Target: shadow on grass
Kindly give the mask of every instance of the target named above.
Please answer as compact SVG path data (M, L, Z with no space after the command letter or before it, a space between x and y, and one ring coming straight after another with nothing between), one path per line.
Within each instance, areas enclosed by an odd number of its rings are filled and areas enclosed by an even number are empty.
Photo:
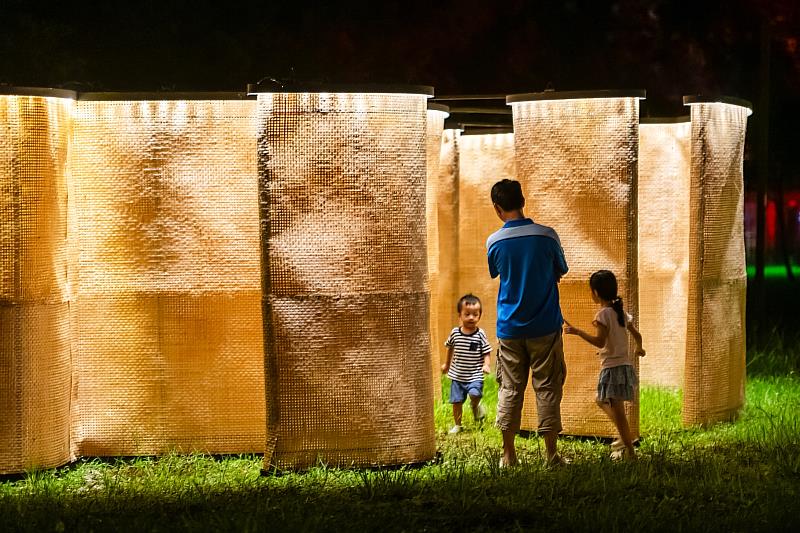
M168 489L156 483L136 484L135 478L121 480L118 488L106 485L92 491L50 491L32 486L23 499L13 500L0 492L0 526L5 530L112 530L127 531L183 529L198 530L345 530L386 531L413 530L553 530L642 529L736 530L786 528L796 523L797 478L771 461L754 461L732 451L696 450L692 453L645 457L637 464L617 464L606 460L579 462L562 469L549 470L534 462L503 471L484 466L437 465L416 469L354 471L320 468L279 478L258 478L255 482L228 487L188 480ZM756 451L769 458L771 450L760 449Z

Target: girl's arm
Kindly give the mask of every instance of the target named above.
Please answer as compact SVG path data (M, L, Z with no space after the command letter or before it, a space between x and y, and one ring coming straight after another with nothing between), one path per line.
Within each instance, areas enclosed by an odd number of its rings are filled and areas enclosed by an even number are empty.
M596 328L596 335L592 335L582 330L571 325L565 319L564 333L567 334L577 335L597 348L603 348L606 342L607 336L607 330L605 326L596 322L594 324Z
M447 356L447 360L442 366L441 370L444 375L448 372L452 360L454 348L455 347L451 346L449 348L448 346Z
M639 356L645 356L646 353L642 346L642 335L634 325L632 322L628 322L627 329L636 342L637 347L635 353Z

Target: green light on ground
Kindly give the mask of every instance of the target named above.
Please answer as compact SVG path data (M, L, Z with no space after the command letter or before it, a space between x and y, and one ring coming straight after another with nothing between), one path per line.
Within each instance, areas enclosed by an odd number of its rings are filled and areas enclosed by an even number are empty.
M786 266L773 264L765 266L764 274L765 278L772 279L783 279L787 278ZM755 276L755 265L747 265L747 276L751 278ZM792 265L792 270L795 277L800 278L800 266L796 265Z

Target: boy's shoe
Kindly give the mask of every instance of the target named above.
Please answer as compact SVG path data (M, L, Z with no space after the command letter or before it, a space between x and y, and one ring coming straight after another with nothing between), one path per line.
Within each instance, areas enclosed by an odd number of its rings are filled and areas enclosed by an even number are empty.
M453 435L458 433L462 431L462 426L458 425L454 425L448 432L448 434Z
M476 422L483 422L486 417L487 413L485 406L479 402L474 413L474 418Z

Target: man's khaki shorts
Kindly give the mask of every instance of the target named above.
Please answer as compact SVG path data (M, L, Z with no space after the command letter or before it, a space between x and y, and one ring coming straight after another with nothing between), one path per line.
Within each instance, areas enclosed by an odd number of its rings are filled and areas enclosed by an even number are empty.
M532 384L535 392L538 418L538 428L539 432L562 431L560 408L563 387L566 377L566 369L563 350L562 334L560 330L552 334L536 338L512 339L499 339L499 350L496 367L497 379L499 387L496 424L499 429L518 431L520 427L521 415L525 390L527 386L529 372L532 377Z

